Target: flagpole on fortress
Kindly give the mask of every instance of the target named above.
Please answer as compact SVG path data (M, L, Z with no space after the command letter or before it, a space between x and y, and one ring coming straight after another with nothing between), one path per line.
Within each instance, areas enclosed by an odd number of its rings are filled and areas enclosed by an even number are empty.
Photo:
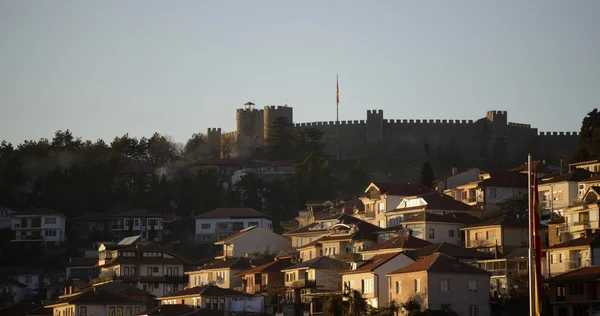
M534 307L534 279L533 275L534 271L533 264L533 228L532 193L532 188L531 184L532 176L532 167L531 155L529 152L528 157L527 165L528 171L528 186L527 184L528 192L528 228L529 232L528 249L528 279L529 287L528 285L529 311L529 316L535 316Z
M340 158L339 149L340 145L339 132L339 76L340 75L336 74L336 134L337 146L336 144L337 154L337 160L341 159Z

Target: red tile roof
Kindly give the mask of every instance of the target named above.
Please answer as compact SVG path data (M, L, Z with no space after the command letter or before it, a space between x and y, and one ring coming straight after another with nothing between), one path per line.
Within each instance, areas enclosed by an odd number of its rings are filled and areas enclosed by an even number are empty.
M389 274L398 274L420 272L425 271L433 273L447 273L470 274L490 274L489 272L484 270L462 262L445 254L440 253L436 253L412 264L398 270L392 272Z
M468 228L482 227L491 226L516 227L528 228L528 222L516 218L516 217L508 215L503 215L498 217L488 219L463 227L463 229Z
M586 237L582 237L565 242L548 247L548 249L566 248L571 247L590 246L596 248L596 247L600 247L600 233L596 232Z
M321 224L317 222L313 222L313 223L306 225L295 230L290 231L284 234L284 236L289 235L306 233L319 232L326 232L327 230L326 228L320 229L311 229Z
M46 308L62 304L79 304L99 305L122 304L135 305L133 304L145 305L145 302L128 297L120 295L109 293L99 290L91 290L87 291L61 298L47 305Z
M499 171L495 172L490 172L490 178L484 179L478 183L478 187L508 187L523 188L527 188L528 175L520 172L514 171Z
M363 249L363 252L375 251L385 249L400 249L404 250L413 249L417 249L431 245L431 243L425 240L411 236L399 236L378 244L372 246L368 248Z
M284 269L293 265L290 259L279 259L250 269L236 273L235 276L248 275L258 273L275 273L279 272Z
M359 273L370 272L381 266L392 259L402 254L401 252L395 252L391 253L376 255L369 260L353 270L348 270L343 273L345 274L350 274Z
M217 208L217 209L198 215L194 218L201 219L229 218L231 219L240 218L264 218L271 219L271 217L261 212L255 210L251 208Z
M551 278L546 281L548 282L558 282L569 281L592 280L598 280L600 277L600 266L594 266L590 267L586 267L564 273Z
M220 243L225 243L234 239L240 237L253 230L258 227L252 227L245 229L226 238L225 238L218 242Z
M214 260L207 264L198 268L198 269L189 272L208 270L217 269L234 269L245 270L251 268L252 266L250 262L247 258L243 257L227 257L223 259L218 259Z
M417 250L408 251L407 254L411 257L416 259L420 259L433 255L431 254L440 253L456 258L463 259L474 259L478 260L493 259L494 255L491 253L478 251L474 249L466 248L452 244L444 242L430 245Z
M409 196L414 196L419 195L435 191L431 188L423 185L418 185L407 183L394 183L374 182L373 184L380 190L380 194L390 195Z
M181 265L185 265L189 263L183 259L179 258L172 258L150 257L143 257L139 258L133 257L116 257L102 265L97 264L93 267L103 267L115 265L120 264L166 264Z
M296 249L303 249L313 247L317 245L320 245L321 239L324 237L321 237L309 243L299 247L296 247Z
M232 297L248 296L247 294L231 289L226 288L222 288L214 285L203 285L190 288L174 293L160 297L158 299L167 299L177 297L196 295L223 297L227 296Z
M402 223L421 222L425 221L430 222L451 223L468 224L476 223L481 221L480 219L474 216L464 213L447 213L443 215L424 211L412 217L405 219Z
M584 169L576 168L572 170L572 171L552 176L545 177L541 180L539 184L545 184L563 182L578 182L589 179L591 177L592 173Z

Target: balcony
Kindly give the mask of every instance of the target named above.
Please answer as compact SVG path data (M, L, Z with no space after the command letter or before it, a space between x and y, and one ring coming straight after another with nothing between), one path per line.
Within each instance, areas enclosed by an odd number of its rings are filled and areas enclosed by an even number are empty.
M291 281L287 281L285 282L285 286L289 288L311 288L316 287L316 280L300 279L302 280Z
M168 283L188 283L188 276L186 275L166 275L165 278L165 282Z
M365 218L375 218L376 214L375 211L366 211L365 214Z

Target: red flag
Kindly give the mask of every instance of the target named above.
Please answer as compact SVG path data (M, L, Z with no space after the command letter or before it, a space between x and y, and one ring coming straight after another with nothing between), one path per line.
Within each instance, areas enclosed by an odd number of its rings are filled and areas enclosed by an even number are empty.
M537 171L537 167L534 170L534 186L533 190L534 202L532 215L533 225L534 250L535 252L535 273L534 277L535 283L535 312L536 316L541 315L542 307L543 290L541 269L542 267L542 244L540 226L540 210L538 186Z
M337 75L336 77L336 106L340 107L339 106L339 85Z

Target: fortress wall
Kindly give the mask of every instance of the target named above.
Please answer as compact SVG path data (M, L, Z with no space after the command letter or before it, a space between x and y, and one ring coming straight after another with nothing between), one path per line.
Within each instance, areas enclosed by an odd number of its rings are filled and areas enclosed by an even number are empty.
M535 154L542 159L557 160L561 158L565 159L569 161L572 160L572 156L576 150L580 136L578 132L539 132L534 138L534 142Z
M531 128L529 124L508 123L505 133L506 137L504 146L506 147L506 163L509 165L518 165L526 162L528 153L533 151L534 139L537 133L537 129ZM492 156L496 153L492 151Z
M296 129L311 127L318 127L323 133L324 150L327 155L332 157L336 157L339 145L340 159L346 159L359 158L367 155L366 151L366 124L364 120L357 120L353 121L340 121L338 126L335 121L302 123L295 124ZM338 138L338 127L339 129L339 141Z

